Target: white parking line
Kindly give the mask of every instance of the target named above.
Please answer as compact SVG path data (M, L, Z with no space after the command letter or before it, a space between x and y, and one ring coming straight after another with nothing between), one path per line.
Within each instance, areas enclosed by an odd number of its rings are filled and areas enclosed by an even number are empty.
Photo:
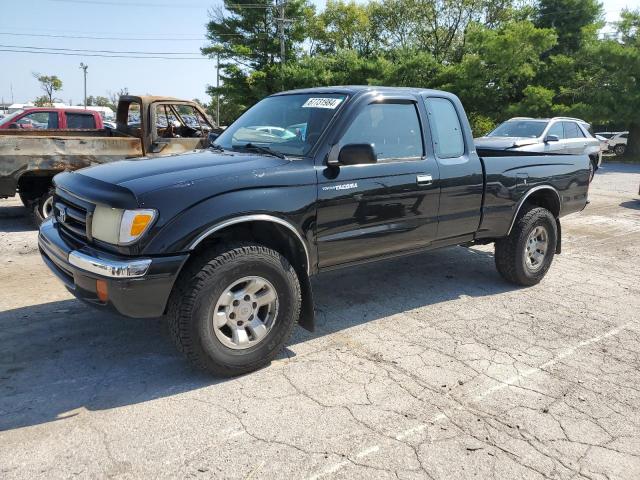
M542 371L547 368L556 364L575 353L582 348L593 344L598 343L607 338L617 335L631 325L634 322L628 322L603 334L583 341L574 346L569 348L552 359L542 364L538 367L529 369L479 393L473 397L473 401L480 401L496 392L509 387L517 385L522 381L533 375ZM462 404L454 409L450 409L447 413L441 413L435 416L427 423L419 424L415 426L398 433L395 437L397 440L401 441L412 435L422 432L430 425L450 417L450 415L465 408ZM346 460L333 464L321 472L310 477L309 480L315 480L335 473L350 464L350 461ZM380 445L373 445L355 454L355 458L361 458L380 451Z

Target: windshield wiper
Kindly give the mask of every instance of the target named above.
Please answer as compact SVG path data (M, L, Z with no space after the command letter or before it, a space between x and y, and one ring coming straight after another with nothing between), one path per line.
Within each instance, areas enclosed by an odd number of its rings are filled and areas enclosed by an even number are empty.
M249 142L242 145L237 145L233 147L239 147L260 152L269 155L277 157L282 159L286 159L286 156L282 153L271 149L271 148L258 145Z

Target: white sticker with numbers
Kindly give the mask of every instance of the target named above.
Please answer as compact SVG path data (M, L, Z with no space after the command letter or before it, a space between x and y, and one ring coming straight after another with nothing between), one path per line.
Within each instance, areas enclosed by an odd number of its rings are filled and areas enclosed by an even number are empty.
M342 98L310 98L301 106L304 108L319 108L334 109L342 102Z

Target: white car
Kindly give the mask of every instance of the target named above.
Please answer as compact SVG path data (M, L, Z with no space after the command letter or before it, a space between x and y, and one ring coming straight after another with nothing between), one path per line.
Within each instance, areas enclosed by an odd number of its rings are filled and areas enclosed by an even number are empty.
M475 139L476 147L482 149L548 153L555 154L587 154L591 161L591 177L599 167L602 159L601 142L592 135L590 125L583 120L569 117L559 117L540 119L525 117L516 117L504 122L485 136Z
M607 138L608 150L613 152L617 155L620 156L624 155L626 149L629 132L627 130L622 132L602 132L595 134Z

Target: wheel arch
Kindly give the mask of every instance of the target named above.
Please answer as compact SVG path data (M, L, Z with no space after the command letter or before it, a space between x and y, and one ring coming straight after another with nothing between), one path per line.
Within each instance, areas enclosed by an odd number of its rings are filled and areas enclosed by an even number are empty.
M282 218L264 214L255 214L240 216L226 220L211 227L198 236L189 246L193 258L197 258L200 252L213 248L222 243L237 241L247 241L256 242L275 250L284 256L294 268L299 278L302 296L302 304L299 325L312 332L315 326L315 317L311 284L309 279L312 267L311 255L308 247L302 236L292 224Z
M518 202L508 230L507 235L510 234L517 219L521 212L524 205L527 204L545 208L551 212L557 220L559 218L562 206L560 193L555 188L550 185L540 185L533 188L526 192Z
M18 191L21 195L30 200L35 200L43 194L47 192L52 185L52 181L54 176L61 172L60 170L38 170L36 171L26 171L17 178L17 187Z

